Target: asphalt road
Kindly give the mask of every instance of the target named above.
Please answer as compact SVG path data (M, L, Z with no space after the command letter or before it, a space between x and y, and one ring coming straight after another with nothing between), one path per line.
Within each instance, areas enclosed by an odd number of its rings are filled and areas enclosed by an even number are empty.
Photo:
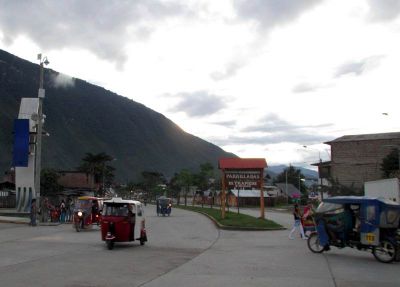
M0 223L0 286L74 286L78 287L95 286L140 286L180 266L206 250L217 240L219 232L208 219L200 215L175 209L172 217L156 217L152 209L147 211L148 215L146 219L149 243L141 247L138 242L116 244L114 250L107 250L100 238L100 233L98 227L77 233L70 224L54 226L46 226L30 227L25 225Z
M327 254L313 254L307 249L305 239L288 240L288 230L243 232L219 230L204 216L182 210L174 209L171 217L155 217L153 207L148 207L147 227L149 234L149 242L144 247L135 242L118 245L110 252L101 241L98 229L77 233L69 225L30 227L24 225L0 224L0 286L74 286L78 287L95 286L175 286L299 286L354 286L373 287L400 286L400 264L383 264L376 261L370 253L347 249L333 249ZM291 224L291 214L267 211L266 216L286 226ZM259 216L258 210L242 210L245 212Z

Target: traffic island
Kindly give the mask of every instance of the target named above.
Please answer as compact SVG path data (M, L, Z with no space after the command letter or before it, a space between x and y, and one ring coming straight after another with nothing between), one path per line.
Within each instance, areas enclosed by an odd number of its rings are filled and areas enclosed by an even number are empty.
M218 228L228 230L258 231L277 230L282 230L287 229L282 226L271 220L259 218L254 217L249 215L226 211L224 220L221 216L221 211L218 209L205 208L193 206L183 206L174 206L182 209L200 213L208 217L215 223Z

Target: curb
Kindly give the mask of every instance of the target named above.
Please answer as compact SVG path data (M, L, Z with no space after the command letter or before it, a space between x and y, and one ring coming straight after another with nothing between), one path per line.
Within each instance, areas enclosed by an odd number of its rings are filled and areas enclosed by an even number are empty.
M24 221L9 219L0 219L0 223L4 223L19 224L30 225L30 224L29 220L25 222ZM35 226L57 226L62 224L60 223L55 222L53 223L43 223L37 222L37 225Z
M219 228L224 230L237 231L269 231L286 230L286 228L284 227L268 228L246 227L242 227L228 226L220 224L219 222L212 217L205 213L198 211L192 211L206 216L207 217L212 221L213 221L215 225Z
M218 228L223 230L238 231L273 231L284 230L288 229L284 227L280 227L272 228L274 227L269 228L265 228L249 227L240 227L228 226L220 224L219 222L212 217L210 216L206 213L200 211L196 211L185 209L181 209L186 211L195 212L201 214L209 218Z
M17 221L12 220L0 219L0 223L7 223L18 224L22 224L29 225L29 222L25 222Z

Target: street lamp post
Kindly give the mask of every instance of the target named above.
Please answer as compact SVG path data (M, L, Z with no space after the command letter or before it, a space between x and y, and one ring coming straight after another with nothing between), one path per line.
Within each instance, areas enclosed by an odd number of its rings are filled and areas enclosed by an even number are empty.
M35 180L34 184L35 186L35 190L36 202L38 202L40 207L40 186L41 164L41 149L42 135L43 115L42 110L43 100L45 96L45 89L43 88L44 76L44 65L50 64L46 56L42 58L42 54L38 54L38 58L40 65L40 77L38 95L38 102L39 100L38 109L38 113L36 131L36 140L35 163Z
M103 162L102 169L102 196L105 196L105 172L106 164L107 163ZM110 161L114 161L118 160L115 158L110 159L112 160L108 160Z

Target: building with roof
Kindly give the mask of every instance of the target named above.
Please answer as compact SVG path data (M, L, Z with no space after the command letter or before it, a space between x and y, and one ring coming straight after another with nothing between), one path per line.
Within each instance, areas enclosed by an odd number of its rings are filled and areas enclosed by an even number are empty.
M245 190L237 189L234 189L230 190L227 197L228 205L232 207L237 207L238 205L242 207L247 206L260 206L260 190L258 189L249 190L243 189ZM274 202L271 196L269 196L267 191L263 190L263 192L264 202L266 206L271 206L275 203Z
M341 185L359 190L363 189L364 182L382 179L381 162L395 148L400 148L400 132L392 133L367 134L353 135L346 135L331 141L325 143L331 146L331 161L322 162L313 164L319 168L319 175L321 179L326 180L330 183L335 182Z
M301 196L301 194L298 188L296 188L293 184L289 183L276 183L275 185L278 187L283 195L284 196L290 198L300 198Z

